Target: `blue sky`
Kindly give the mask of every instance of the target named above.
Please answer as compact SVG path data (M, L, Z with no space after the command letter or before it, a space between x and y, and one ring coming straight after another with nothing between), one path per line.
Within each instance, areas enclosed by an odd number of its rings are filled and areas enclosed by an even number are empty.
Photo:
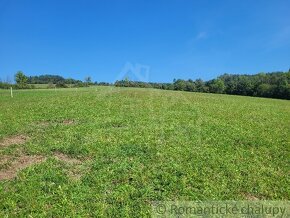
M137 78L132 79L167 82L171 81L175 78L192 79L201 78L207 80L215 77L223 73L253 73L283 70L287 72L290 67L290 1L276 0L210 0L77 0L0 0L0 78L4 80L8 79L12 80L16 70L22 70L26 75L54 74L81 79L90 75L94 81L104 81L113 82L122 76L126 70L133 66L133 70L127 74Z

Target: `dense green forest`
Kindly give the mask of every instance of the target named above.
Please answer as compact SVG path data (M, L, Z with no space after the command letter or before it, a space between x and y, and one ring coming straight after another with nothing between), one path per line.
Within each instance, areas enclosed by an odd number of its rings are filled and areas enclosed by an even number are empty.
M127 79L115 82L115 86L122 87L132 87L155 88L169 90L175 90L195 92L214 93L237 95L252 96L274 98L286 99L290 99L290 71L286 72L260 73L259 74L249 75L224 74L213 80L205 81L198 79L194 81L190 79L188 80L174 79L172 83L161 83L141 82L131 81Z
M47 84L51 83L56 84L60 83L69 84L73 84L82 83L82 81L73 79L71 78L66 79L61 76L57 75L41 75L39 76L32 76L28 77L28 84Z
M224 74L216 78L208 81L203 81L202 79L190 80L174 79L172 83L157 83L151 82L131 81L128 79L117 81L113 84L105 82L94 82L93 84L91 77L86 77L83 81L70 78L66 79L58 75L49 75L31 76L29 77L25 76L23 72L19 71L15 76L16 84L11 84L0 81L0 88L10 88L11 86L15 88L35 88L34 84L48 84L47 88L57 87L61 88L72 87L82 87L92 85L101 85L103 86L114 85L118 87L131 87L154 88L168 90L174 90L194 92L214 93L225 94L251 96L285 99L290 99L290 70L287 72L283 72L261 73L253 75Z

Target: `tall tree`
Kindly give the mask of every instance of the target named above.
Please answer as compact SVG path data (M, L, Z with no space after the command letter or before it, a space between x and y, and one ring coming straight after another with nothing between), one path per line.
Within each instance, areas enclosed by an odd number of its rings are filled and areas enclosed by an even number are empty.
M22 88L26 86L27 86L28 77L21 71L18 71L15 75L15 80L18 86Z

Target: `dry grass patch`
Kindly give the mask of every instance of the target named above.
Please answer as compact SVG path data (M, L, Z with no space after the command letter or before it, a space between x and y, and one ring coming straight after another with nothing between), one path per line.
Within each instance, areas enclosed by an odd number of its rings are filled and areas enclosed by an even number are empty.
M67 119L65 120L46 121L40 121L35 124L39 127L44 127L42 128L48 127L55 124L70 125L76 124L75 123L75 121L74 120Z
M260 199L255 196L249 193L243 193L243 195L246 200L250 200L255 201L253 200L258 200Z
M55 158L66 163L71 164L82 164L82 161L78 159L72 158L62 153L57 152L55 153L54 154Z
M4 169L0 171L0 181L3 180L11 179L17 176L17 173L22 170L34 164L40 163L44 161L46 158L42 156L37 155L31 156L27 155L23 155L17 158L18 159L13 160L7 169ZM7 161L9 159L8 157Z
M76 122L73 120L64 120L63 119L62 124L67 125L72 125Z
M42 122L38 122L37 125L40 127L48 127L52 124L50 122L46 121L40 121Z
M7 155L1 155L0 162L0 166L2 164L6 164L11 158L11 156Z
M1 155L0 160L0 171L3 167L4 168L9 165L9 163L12 159L12 157L7 155Z
M59 152L55 152L54 155L54 157L58 160L63 162L68 165L69 165L69 168L66 170L69 177L70 178L73 180L77 181L81 179L82 176L84 171L86 170L86 166L85 166L83 161L75 158L70 157L64 154Z
M30 139L28 138L30 137L23 135L16 135L14 136L10 136L5 138L0 141L0 147L7 147L13 145L17 145L15 144L19 145L23 144Z

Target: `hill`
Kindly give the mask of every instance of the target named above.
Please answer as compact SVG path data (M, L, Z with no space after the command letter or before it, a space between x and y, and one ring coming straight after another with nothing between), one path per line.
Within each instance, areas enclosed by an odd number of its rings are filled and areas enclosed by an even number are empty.
M90 88L74 88L50 90L16 90L12 99L8 90L0 90L0 109L1 113L0 128L0 217L7 215L22 217L27 215L60 217L65 216L128 216L132 217L149 216L151 209L151 200L243 200L250 199L285 200L289 199L288 178L289 171L290 111L290 102L285 100L248 97L151 89L108 87L92 87Z

